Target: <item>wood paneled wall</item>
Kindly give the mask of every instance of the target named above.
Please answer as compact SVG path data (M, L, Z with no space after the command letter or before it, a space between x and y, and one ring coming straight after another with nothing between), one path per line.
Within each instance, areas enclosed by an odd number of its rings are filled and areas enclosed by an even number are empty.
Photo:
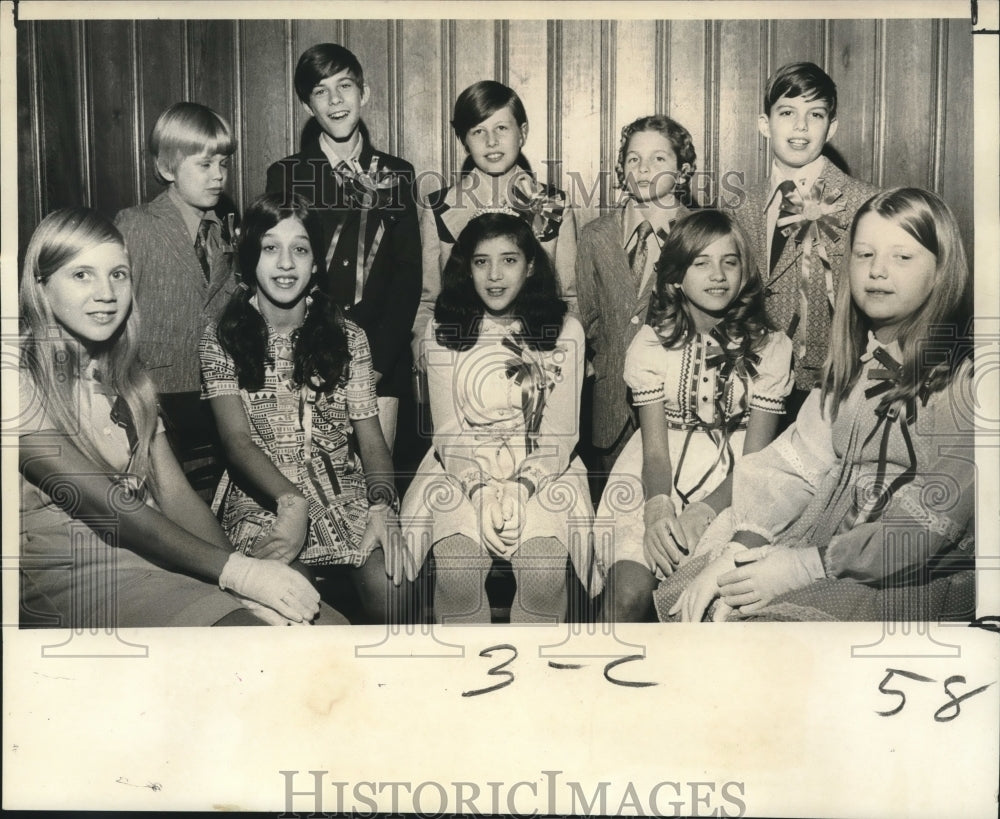
M295 150L308 117L292 91L291 75L300 51L319 41L341 42L358 54L373 92L364 116L375 145L411 160L419 171L451 176L465 157L448 124L456 93L477 79L494 78L511 85L523 98L531 126L525 153L541 176L571 191L585 222L615 198L613 171L620 128L635 117L656 111L668 113L692 131L708 199L716 195L720 173L739 170L749 182L767 171L767 151L755 124L767 75L784 62L809 59L823 66L838 83L840 127L832 145L853 175L884 185L911 184L939 191L957 213L972 249L972 51L968 20L743 20L681 21L547 20L23 21L18 30L19 195L21 248L43 214L62 205L89 204L107 213L154 197L160 190L145 154L145 140L160 110L183 98L209 104L236 125L240 145L228 183L231 197L241 207L262 190L266 165Z

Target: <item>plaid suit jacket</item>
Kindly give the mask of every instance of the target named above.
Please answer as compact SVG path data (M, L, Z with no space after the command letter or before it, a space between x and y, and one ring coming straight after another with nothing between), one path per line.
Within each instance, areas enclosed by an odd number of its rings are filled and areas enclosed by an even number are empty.
M159 392L187 392L200 390L199 340L206 326L217 319L236 288L234 253L226 252L225 236L221 247L209 247L210 278L207 282L194 248L194 242L176 205L166 191L150 202L119 211L114 222L124 236L132 265L135 301L140 313L141 327L140 355Z
M769 272L768 243L766 212L769 183L766 179L747 191L743 201L733 206L731 211L749 239L765 285L765 300L768 317L778 331L788 332L799 311L799 282L803 250L792 236L788 239L773 271ZM829 346L832 310L827 297L825 271L817 254L812 250L807 296L808 310L808 325L803 339L801 316L791 336L795 351L793 359L796 387L807 390L816 386ZM844 209L837 215L844 226L826 246L832 268L834 292L842 285L847 268L849 226L858 208L880 189L844 173L824 157L822 171L817 179L825 182L826 195L839 190ZM799 345L805 341L805 355L799 355Z

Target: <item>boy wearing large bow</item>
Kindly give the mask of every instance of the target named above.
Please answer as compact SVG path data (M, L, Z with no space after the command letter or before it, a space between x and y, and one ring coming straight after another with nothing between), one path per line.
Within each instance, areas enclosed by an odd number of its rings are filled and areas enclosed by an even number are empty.
M320 216L326 249L327 287L335 300L345 308L349 317L364 329L370 344L376 381L380 422L390 449L394 443L400 397L409 393L411 382L410 331L421 293L421 249L414 190L414 167L404 160L373 149L361 120L362 108L367 104L371 92L355 54L338 44L322 43L307 49L299 59L294 76L295 92L321 133L305 141L302 150L271 165L267 172L266 192L297 193L306 197Z
M849 226L857 209L879 189L842 172L821 151L837 130L837 85L820 67L808 61L781 66L768 80L757 128L768 141L771 158L769 178L746 191L746 197L734 207L734 214L752 242L757 264L764 277L767 315L774 326L792 338L795 389L788 401L787 419L793 419L806 395L816 384L828 350L834 297L841 280Z

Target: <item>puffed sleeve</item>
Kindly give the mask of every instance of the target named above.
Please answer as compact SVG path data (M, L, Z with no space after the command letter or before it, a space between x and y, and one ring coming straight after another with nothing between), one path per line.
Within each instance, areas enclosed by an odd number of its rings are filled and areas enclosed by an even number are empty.
M633 393L633 405L637 407L665 400L665 386L669 357L659 338L651 326L645 325L638 332L627 350L624 365L624 380Z
M352 420L359 420L378 415L375 379L370 348L365 332L353 322L347 321L344 325L351 357L349 377L345 389L348 416Z
M753 391L748 405L753 409L779 414L784 412L786 398L791 392L794 383L791 370L792 340L783 333L770 333L767 341L760 351L760 361L757 367L757 374L752 383Z
M210 399L222 395L239 394L240 389L233 359L222 347L218 340L216 324L212 323L204 331L199 343L199 354L201 373L201 399Z
M820 413L820 392L817 388L810 393L799 412L795 422L778 438L762 450L743 456L734 466L732 515L734 531L752 532L772 541L798 518L814 496L817 488L837 461L833 447L830 414Z
M582 325L576 318L567 315L554 350L547 356L559 370L559 375L546 399L539 430L537 449L522 462L517 474L527 476L539 490L549 479L561 475L568 466L579 437L580 401L585 368L585 337Z
M971 404L974 387L962 388L961 381L971 381L971 366L966 366L953 380L949 387L933 396L927 407L920 407L912 433L920 453L913 480L895 491L876 520L861 523L833 537L828 544L816 544L827 575L872 584L922 584L934 578L931 572L935 562L948 563L952 558L971 559L974 551L975 479L975 445L972 425L976 410Z

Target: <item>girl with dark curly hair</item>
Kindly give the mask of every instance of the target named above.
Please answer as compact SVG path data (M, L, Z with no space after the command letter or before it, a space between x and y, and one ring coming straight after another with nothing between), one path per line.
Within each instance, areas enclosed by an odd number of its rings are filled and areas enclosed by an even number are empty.
M483 587L494 557L510 561L518 584L510 622L560 622L567 616L567 551L577 575L589 586L591 506L585 467L575 454L585 351L582 327L560 298L554 269L529 224L512 212L485 214L472 219L459 236L444 271L442 290L423 339L434 428L433 444L404 500L402 516L407 545L418 567L433 548L435 563L434 611L437 622L491 622L491 612Z
M624 377L639 415L639 431L628 441L612 470L598 510L598 522L608 520L614 535L598 556L608 576L603 611L608 620L641 620L653 617L652 595L657 575L667 576L694 548L709 522L731 502L731 473L735 459L765 447L774 437L790 386L791 343L785 335L771 332L765 317L761 279L743 233L729 214L714 210L698 210L677 222L666 240L656 266L656 280L647 323L636 335L625 356Z
M385 622L390 592L386 574L398 585L403 577L392 463L379 423L370 350L365 333L326 296L322 233L315 212L296 194L288 205L280 194L268 194L253 202L246 213L238 252L243 283L216 325L209 326L200 343L203 394L211 403L229 465L212 503L236 548L257 558L349 567L368 622Z

